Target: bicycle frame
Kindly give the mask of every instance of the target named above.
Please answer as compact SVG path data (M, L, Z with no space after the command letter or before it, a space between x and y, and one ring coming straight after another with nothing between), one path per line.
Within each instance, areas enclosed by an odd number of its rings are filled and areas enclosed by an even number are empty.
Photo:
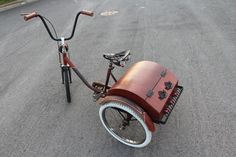
M66 44L62 44L59 49L66 50L61 52L59 52L62 55L62 59L63 63L61 61L61 59L59 59L62 64L60 65L65 66L71 68L87 87L98 94L99 93L106 94L106 92L110 87L108 85L110 79L112 76L112 78L116 83L117 81L117 80L113 74L112 71L114 68L114 67L111 61L109 64L109 68L108 66L107 73L105 82L106 83L102 85L104 86L103 90L99 90L99 89L94 87L94 83L96 84L98 82L95 82L92 84L88 83L88 82L85 78L76 67L73 63L68 56L68 46ZM60 56L59 58L61 58Z

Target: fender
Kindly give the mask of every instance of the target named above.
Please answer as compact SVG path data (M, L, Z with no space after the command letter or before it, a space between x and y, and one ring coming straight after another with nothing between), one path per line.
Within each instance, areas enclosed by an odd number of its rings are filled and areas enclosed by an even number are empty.
M107 96L104 98L100 98L97 102L101 105L105 104L105 103L113 101L121 103L125 105L126 105L131 108L143 119L147 126L150 131L153 132L156 130L153 122L149 115L140 107L131 101L123 97L117 96Z

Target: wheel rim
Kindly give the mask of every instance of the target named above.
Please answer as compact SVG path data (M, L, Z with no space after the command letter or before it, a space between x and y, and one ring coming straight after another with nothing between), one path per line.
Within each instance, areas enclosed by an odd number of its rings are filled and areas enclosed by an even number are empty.
M126 119L128 114L129 115L132 114L119 108L113 107L109 107L105 108L102 114L102 118L105 125L112 135L124 142L133 145L137 145L141 144L145 141L146 137L146 134L144 129L141 123L135 118L137 117L132 117L130 121L128 123Z

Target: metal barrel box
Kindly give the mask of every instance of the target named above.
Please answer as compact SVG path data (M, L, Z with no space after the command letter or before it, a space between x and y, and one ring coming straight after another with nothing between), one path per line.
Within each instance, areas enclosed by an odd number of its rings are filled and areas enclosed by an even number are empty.
M174 74L170 71L161 65L157 63L149 61L142 61L135 64L130 68L128 70L111 88L108 93L108 95L115 95L124 97L132 101L144 109L149 115L155 123L166 123L166 122L178 99L181 93L183 88L178 85L178 81Z

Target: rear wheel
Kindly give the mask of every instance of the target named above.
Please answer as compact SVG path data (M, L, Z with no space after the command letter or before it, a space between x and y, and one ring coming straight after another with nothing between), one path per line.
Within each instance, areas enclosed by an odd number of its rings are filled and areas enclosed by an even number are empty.
M64 68L63 71L64 83L66 92L67 102L71 103L69 102L71 102L70 87L70 81L69 80L70 76L68 75L70 75L69 70L68 68Z
M119 141L129 146L134 147L140 148L145 146L149 144L151 140L152 136L152 135L142 117L132 109L131 108L120 103L114 102L108 102L101 106L99 112L100 119L102 123L108 132L115 138Z

